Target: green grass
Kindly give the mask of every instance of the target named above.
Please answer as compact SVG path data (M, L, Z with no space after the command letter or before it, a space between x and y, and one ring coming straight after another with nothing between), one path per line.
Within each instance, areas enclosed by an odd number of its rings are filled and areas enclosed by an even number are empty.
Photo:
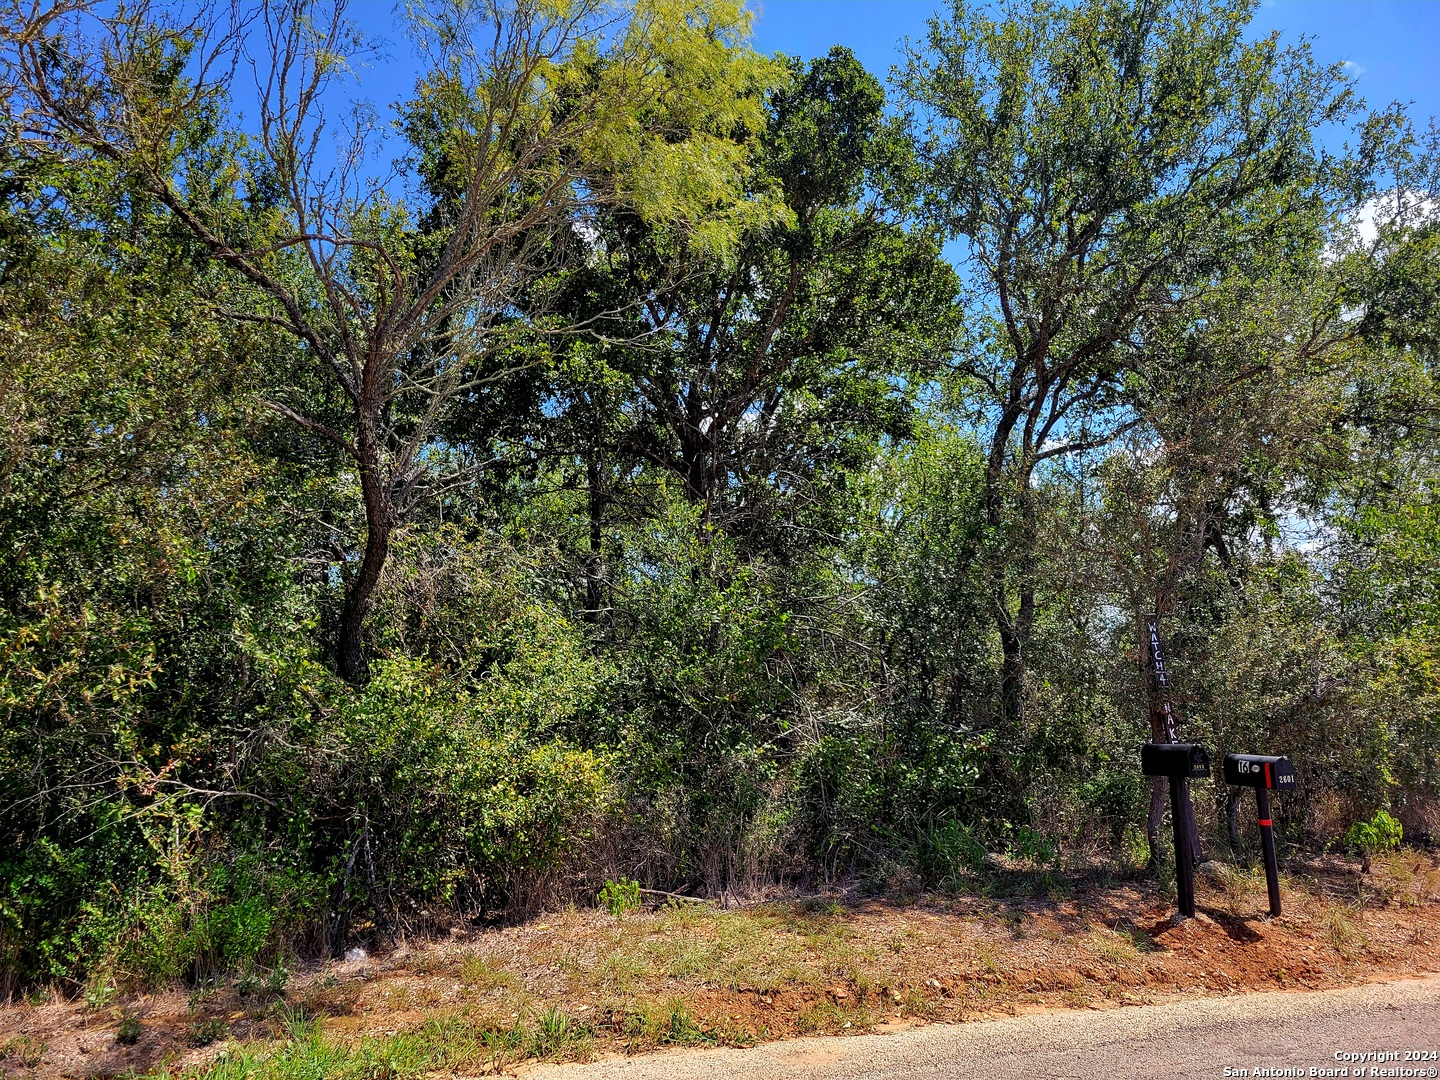
M796 1030L802 1033L829 1034L839 1034L845 1031L861 1031L873 1024L873 1015L870 1009L862 1005L853 1005L821 1001L803 1011L796 1019Z
M1332 948L1343 958L1347 960L1353 959L1361 953L1368 944L1367 938L1352 917L1354 913L1339 905L1335 905L1326 913L1323 925Z
M611 1004L591 1014L599 1028L556 1008L539 1009L518 974L490 955L470 954L459 959L457 975L472 1005L463 1011L432 1017L418 1030L385 1036L338 1037L327 1033L313 1013L334 1011L321 999L339 987L315 994L317 1009L284 1005L275 1011L279 1040L225 1048L210 1065L182 1073L158 1072L155 1080L403 1080L437 1073L498 1070L527 1059L572 1060L588 1056L598 1035L620 1035L631 1048L753 1043L757 1035L739 1026L698 1017L680 997L648 997L644 992L647 980L668 978L744 991L773 992L787 986L847 983L872 987L863 966L877 950L861 948L835 905L791 906L729 912L696 905L678 905L661 913L644 932L632 925L585 946L560 946L542 958L567 974L574 990L585 987L609 997ZM860 1029L872 1022L869 1011L859 1006L821 1003L801 1023L816 1032ZM403 983L381 996L389 1006L411 1005L415 988Z
M627 1012L622 1022L624 1034L630 1039L632 1048L644 1045L692 1046L713 1044L717 1037L703 1028L680 999L671 999L657 1006L636 1008Z
M848 940L849 931L830 917L822 919L785 909L732 912L697 910L691 905L666 914L643 944L643 961L650 971L689 981L715 983L736 991L774 992L786 985L817 985L833 968L852 968L860 954ZM618 952L611 954L609 963L618 963Z
M518 986L518 979L501 965L478 954L468 954L461 961L459 975L461 984L476 993L485 993L498 988L513 989Z
M1113 962L1122 964L1132 962L1144 953L1156 951L1154 940L1137 928L1128 924L1120 924L1113 928L1102 926L1093 926L1088 936L1092 948L1103 957Z
M590 1028L553 1008L541 1014L502 1024L456 1015L430 1017L419 1030L387 1036L365 1036L349 1042L328 1036L312 1018L291 1021L286 1039L273 1043L249 1043L221 1052L209 1065L176 1073L165 1067L149 1075L155 1080L398 1080L407 1080L440 1071L497 1070L521 1060L540 1058L571 1059L585 1056L593 1038Z

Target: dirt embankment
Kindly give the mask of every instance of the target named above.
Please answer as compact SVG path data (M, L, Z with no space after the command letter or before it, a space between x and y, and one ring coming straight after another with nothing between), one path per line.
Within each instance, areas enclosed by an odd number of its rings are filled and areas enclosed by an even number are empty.
M444 941L394 945L362 959L300 966L284 980L251 978L222 986L129 996L97 1008L57 996L0 1009L0 1072L13 1076L103 1076L150 1070L295 1075L315 1056L394 1076L497 1071L526 1060L587 1058L603 1052L637 1052L665 1045L742 1045L801 1034L842 1034L1059 1008L1114 1008L1193 995L1326 987L1440 970L1440 858L1409 851L1386 860L1364 880L1338 859L1312 864L1286 880L1283 917L1266 919L1263 876L1226 869L1198 880L1199 919L1181 923L1152 881L1068 880L1052 873L993 872L968 895L898 901L839 895L770 902L729 910L692 902L618 916L578 909Z

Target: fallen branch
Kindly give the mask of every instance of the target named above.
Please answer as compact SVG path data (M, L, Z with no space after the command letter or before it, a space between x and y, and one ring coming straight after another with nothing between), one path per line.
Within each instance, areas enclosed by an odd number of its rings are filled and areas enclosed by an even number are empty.
M693 897L678 893L646 888L640 888L639 893L648 895L665 897L670 899L702 904L714 904L713 899Z

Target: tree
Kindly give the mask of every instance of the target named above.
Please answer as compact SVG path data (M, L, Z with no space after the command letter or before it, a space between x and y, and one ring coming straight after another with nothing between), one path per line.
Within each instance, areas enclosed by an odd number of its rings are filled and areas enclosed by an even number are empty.
M581 342L557 388L568 433L563 445L583 458L597 557L602 515L621 498L618 485L638 467L651 477L666 477L698 512L700 524L725 530L749 553L805 552L812 542L793 529L808 510L817 522L837 503L826 487L870 460L878 437L906 437L917 384L925 382L951 343L956 282L932 235L911 227L910 158L901 129L885 115L883 88L846 50L838 47L807 65L793 59L786 83L771 91L752 190L756 198L772 192L785 211L782 220L747 229L726 253L694 253L669 230L622 209L597 218L595 260L567 283L575 319L591 316L597 333Z
M279 739L292 714L285 699L306 670L313 597L295 575L294 492L263 446L275 426L253 408L253 389L271 356L263 329L226 329L199 298L203 280L215 269L171 215L106 161L78 163L29 155L11 143L0 154L0 322L7 344L0 356L0 408L9 420L0 450L0 781L0 993L20 980L63 978L98 958L95 912L119 921L156 894L185 890L205 810L226 821L247 798L247 767Z
M9 117L11 134L57 155L108 159L138 181L230 274L213 300L232 323L268 325L292 336L328 400L320 416L286 393L266 399L268 408L336 447L353 465L364 510L365 534L358 552L344 551L338 568L346 583L335 659L346 680L364 677L363 621L386 562L394 529L424 500L474 472L479 461L435 442L446 413L515 364L516 306L574 248L572 223L589 209L624 202L645 219L668 222L701 246L723 247L735 226L769 215L767 201L739 197L748 171L745 136L759 127L760 94L772 79L772 65L743 46L749 16L728 0L642 0L616 25L607 6L589 0L557 5L520 0L439 1L410 7L411 27L431 63L411 108L411 130L424 129L431 167L444 170L452 190L434 203L423 231L393 189L364 172L376 142L376 126L358 113L338 164L322 153L327 101L364 39L346 17L346 0L263 4L253 24L181 24L173 10L142 5L103 17L88 3L18 14L3 30L3 47L17 79ZM194 115L222 115L236 68L258 41L259 130L251 141L194 125ZM562 330L534 315L523 330Z
M1013 729L1023 723L1027 645L1035 622L1036 472L1101 448L1138 423L1131 391L1152 354L1152 342L1189 318L1228 269L1285 245L1313 243L1318 214L1338 178L1311 143L1316 125L1346 119L1354 106L1341 68L1319 68L1304 47L1281 49L1274 36L1248 43L1242 36L1254 6L1151 0L1130 4L1091 0L1071 6L1033 0L998 19L958 1L949 20L932 20L926 44L912 50L901 80L925 171L930 215L961 242L971 300L973 343L957 360L965 398L986 428L985 506L993 546L988 571L991 612L1002 650L1001 717Z

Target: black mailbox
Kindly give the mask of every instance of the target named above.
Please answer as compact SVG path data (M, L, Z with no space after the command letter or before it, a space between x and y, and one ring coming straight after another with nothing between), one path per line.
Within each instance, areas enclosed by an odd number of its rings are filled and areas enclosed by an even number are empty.
M1274 790L1286 790L1295 788L1297 783L1296 774L1292 763L1287 757L1231 753L1226 755L1224 762L1224 775L1226 784Z
M1210 777L1210 765L1207 752L1202 745L1189 743L1145 743L1141 749L1142 770L1145 775L1189 779Z
M1142 771L1146 776L1168 777L1176 859L1177 905L1182 916L1193 918L1195 914L1193 868L1186 830L1184 807L1188 806L1187 782L1191 779L1209 777L1211 773L1208 755L1203 745L1190 743L1146 743L1141 746Z
M1278 870L1269 792L1273 790L1287 790L1296 788L1297 780L1292 762L1287 757L1232 753L1225 756L1224 763L1224 777L1227 784L1254 788L1256 792L1258 823L1260 829L1267 881L1271 917L1278 917L1282 912L1278 878Z

